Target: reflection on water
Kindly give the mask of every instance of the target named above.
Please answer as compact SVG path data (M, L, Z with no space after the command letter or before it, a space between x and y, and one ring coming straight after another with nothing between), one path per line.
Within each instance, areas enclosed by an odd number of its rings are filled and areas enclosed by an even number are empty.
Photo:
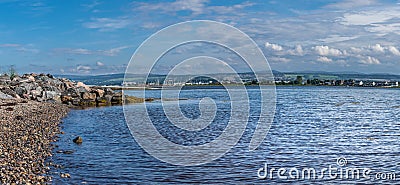
M236 184L241 183L252 184L256 183L289 182L324 184L329 183L384 182L388 183L391 181L357 180L281 180L277 178L261 180L257 176L257 170L267 163L269 167L302 168L306 167L319 169L331 166L337 167L336 159L344 156L348 161L347 167L362 168L372 168L372 174L379 172L396 172L400 163L400 115L400 91L395 89L309 87L277 87L277 108L274 122L263 144L256 151L248 152L248 146L258 118L251 115L247 129L238 145L220 159L208 164L192 167L173 166L155 159L142 150L133 139L125 122L122 107L110 107L82 110L73 110L65 120L62 129L66 134L61 135L55 150L74 150L73 154L54 153L53 162L62 165L61 169L52 169L55 184L66 183L78 184L85 182L89 184L118 183L213 183ZM198 145L211 141L223 131L230 117L230 102L225 90L220 88L211 88L207 89L188 89L181 92L181 98L189 98L180 102L183 114L191 119L199 116L198 101L204 97L211 97L216 101L218 112L213 123L200 132L190 132L179 129L171 125L162 113L161 103L156 101L146 105L156 127L163 136L176 143L187 145ZM250 88L248 92L251 100L251 114L256 115L259 110L258 93L257 88ZM77 135L82 136L84 140L82 145L75 145L71 140ZM71 173L71 179L61 179L56 172ZM152 91L146 96L155 97L160 95L160 91ZM135 95L135 90L129 94Z

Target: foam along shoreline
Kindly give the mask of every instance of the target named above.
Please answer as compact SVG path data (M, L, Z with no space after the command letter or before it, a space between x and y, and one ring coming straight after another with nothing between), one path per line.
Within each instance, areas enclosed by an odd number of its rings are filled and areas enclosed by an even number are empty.
M46 159L52 156L52 150L54 147L51 143L55 141L57 136L60 132L59 126L61 119L67 115L69 108L65 105L52 103L40 102L30 100L18 99L0 99L0 176L0 180L1 184L34 184L38 183L43 184L51 181L51 176L48 175L49 169L49 164L46 164Z

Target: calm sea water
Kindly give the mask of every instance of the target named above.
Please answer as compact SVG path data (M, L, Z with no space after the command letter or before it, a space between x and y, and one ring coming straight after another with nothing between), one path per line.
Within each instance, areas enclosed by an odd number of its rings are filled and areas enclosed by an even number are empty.
M123 110L121 106L88 109L84 110L72 110L64 120L61 128L66 134L60 135L56 150L73 150L73 154L55 153L52 159L54 163L63 165L60 169L52 168L54 184L117 184L147 184L174 183L179 184L198 183L225 184L288 183L311 184L364 183L397 183L392 180L377 180L375 174L380 173L396 173L400 181L400 89L308 87L277 87L277 107L274 122L263 144L256 151L248 152L248 146L257 121L259 89L250 87L248 91L251 102L251 114L247 129L239 143L223 157L211 163L193 167L174 166L160 161L152 157L139 147L131 135L124 118ZM207 128L197 133L179 131L169 123L162 112L161 104L158 100L146 105L156 127L163 136L176 143L186 145L204 144L214 139L223 131L230 117L230 104L227 92L221 88L209 88L205 89L188 89L181 91L180 97L188 99L180 101L183 114L190 118L197 118L199 114L199 98L210 97L216 101L218 111L214 122ZM306 168L315 168L318 175L321 169L333 167L345 170L349 168L371 168L370 179L347 179L343 178L329 179L326 174L325 179L293 179L289 180L279 179L275 171L272 179L259 179L257 171L268 163L268 168L282 168L291 169L295 167L300 170ZM85 140L82 145L72 144L72 139L79 135ZM147 97L160 97L160 90L149 91ZM337 163L337 158L345 158L348 162L341 167ZM70 179L59 178L59 172L72 174ZM141 105L130 105L132 110ZM134 91L130 91L131 96L138 93Z

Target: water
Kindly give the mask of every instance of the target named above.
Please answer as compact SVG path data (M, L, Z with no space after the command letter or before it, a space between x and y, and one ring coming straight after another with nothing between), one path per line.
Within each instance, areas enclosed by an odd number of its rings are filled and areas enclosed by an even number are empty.
M255 152L248 151L249 142L255 127L259 105L257 99L259 95L257 87L248 89L251 102L251 115L248 127L238 145L224 156L214 162L194 167L184 167L167 164L152 157L139 147L131 135L124 118L123 108L119 106L79 110L72 110L61 126L65 134L61 135L55 150L74 150L73 154L56 153L52 159L54 163L60 164L64 167L60 169L51 168L55 184L78 184L82 183L93 184L153 184L168 183L185 184L189 183L236 184L276 183L323 184L352 183L393 183L397 181L375 179L375 174L393 172L400 176L400 114L400 89L322 87L277 87L277 107L274 122L263 144ZM151 102L147 107L156 127L163 136L176 143L186 145L197 145L206 143L217 137L225 127L230 116L230 102L225 90L220 88L208 88L206 89L188 89L181 92L181 98L189 98L181 101L184 115L190 118L197 118L199 114L198 102L201 97L211 97L216 100L218 111L216 120L204 130L198 133L182 131L167 123L159 101ZM370 179L349 179L341 178L331 179L327 178L314 180L304 179L289 180L279 179L275 171L272 179L260 179L256 173L266 162L269 168L315 168L318 174L322 169L330 166L343 169L352 168L371 168ZM71 140L78 135L84 138L83 145L75 145ZM347 164L342 167L337 165L337 159L342 157L347 159ZM71 179L62 179L56 174L60 172L71 174ZM148 97L160 97L160 91L150 91ZM142 105L130 105L132 110ZM134 95L138 93L133 91L129 94Z

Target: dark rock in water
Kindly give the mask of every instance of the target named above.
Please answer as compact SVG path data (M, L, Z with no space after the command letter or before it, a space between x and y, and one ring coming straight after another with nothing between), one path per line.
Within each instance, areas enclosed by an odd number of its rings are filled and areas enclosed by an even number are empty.
M97 106L107 106L111 105L111 101L104 97L98 97L97 99L96 97L96 102Z
M122 96L113 96L111 102L111 104L115 105L119 105L122 104L123 101Z
M144 101L148 101L148 99L146 99L130 96L125 96L124 102L125 104L134 103L143 103Z
M78 137L77 137L74 139L73 140L74 143L78 144L82 144L83 140L79 135Z
M155 100L154 98L146 98L145 101L147 102L151 102Z
M71 150L65 150L67 151L62 151L63 154L73 154L75 152Z
M87 107L95 107L97 103L96 104L96 100L80 100L78 104L80 105L78 106Z

